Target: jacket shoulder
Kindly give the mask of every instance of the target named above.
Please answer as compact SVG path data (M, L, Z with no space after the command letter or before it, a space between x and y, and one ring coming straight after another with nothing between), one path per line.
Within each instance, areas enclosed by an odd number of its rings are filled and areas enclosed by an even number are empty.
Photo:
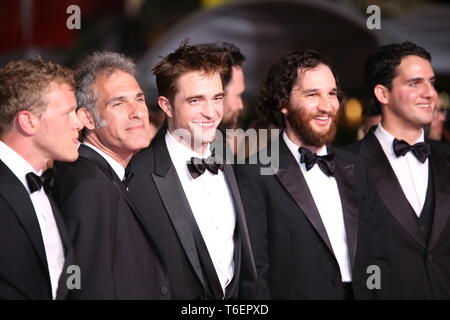
M345 151L349 153L355 154L359 154L362 144L362 140L349 144L345 145L339 145L334 148L339 149Z
M153 168L154 158L154 149L151 144L150 146L143 149L133 156L127 166L127 170L132 171L138 171L143 170L147 171L151 168Z

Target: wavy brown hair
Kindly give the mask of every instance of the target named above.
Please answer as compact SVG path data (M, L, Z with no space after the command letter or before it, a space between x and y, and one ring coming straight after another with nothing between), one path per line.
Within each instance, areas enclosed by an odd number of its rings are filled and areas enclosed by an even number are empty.
M166 97L171 103L177 92L177 82L179 78L187 72L196 71L201 71L208 75L216 72L220 74L222 79L222 82L229 65L229 61L225 53L213 51L198 45L190 45L188 40L184 40L181 44L179 48L162 59L152 70L155 76L158 90L158 95Z

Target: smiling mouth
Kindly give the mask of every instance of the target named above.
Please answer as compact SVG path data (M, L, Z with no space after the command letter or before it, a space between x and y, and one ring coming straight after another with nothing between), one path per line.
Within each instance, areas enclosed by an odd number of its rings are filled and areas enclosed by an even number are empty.
M193 122L194 124L202 127L203 128L213 128L215 125L215 121L210 121L206 122Z
M142 125L135 125L137 126L132 126L127 128L126 130L129 131L133 131L140 130L144 129L144 126Z
M431 104L416 104L417 108L418 106L419 108L427 111L431 111L432 109Z
M316 116L312 119L316 120L314 121L320 125L326 125L330 122L331 118L331 116L327 114L328 115L320 115Z

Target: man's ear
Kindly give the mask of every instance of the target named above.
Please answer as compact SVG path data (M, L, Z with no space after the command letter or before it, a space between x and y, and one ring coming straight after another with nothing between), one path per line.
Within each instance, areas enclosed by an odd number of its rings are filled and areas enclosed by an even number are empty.
M158 104L167 116L167 117L172 118L173 116L173 107L169 100L165 97L163 96L159 96L157 100Z
M16 124L18 128L18 130L22 131L24 134L29 135L34 135L37 131L40 124L40 118L32 113L32 112L26 110L22 110L17 113L16 120Z
M380 84L378 84L374 87L373 91L375 96L380 103L385 105L389 103L389 89L386 87Z
M279 109L280 111L283 115L287 115L288 111L287 107L285 106L281 107L280 105Z
M94 130L95 128L95 122L91 113L92 112L89 112L87 108L83 107L82 107L77 110L77 114L78 118L83 125L83 126L89 130Z

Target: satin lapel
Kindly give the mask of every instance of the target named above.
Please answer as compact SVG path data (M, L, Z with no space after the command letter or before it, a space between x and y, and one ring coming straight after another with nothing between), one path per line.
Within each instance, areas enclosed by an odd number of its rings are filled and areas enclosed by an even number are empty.
M328 248L334 254L331 244L317 208L308 186L300 169L297 162L281 137L280 138L280 167L276 175L278 179L313 226Z
M56 204L50 194L47 193L52 209L55 220L58 227L58 231L64 248L64 257L65 257L63 269L60 276L59 282L56 299L59 300L63 300L67 297L68 291L67 280L69 275L67 272L67 268L75 263L74 261L73 250L69 237L65 223Z
M152 175L153 180L167 212L176 231L181 244L197 276L205 289L209 288L208 287L203 274L194 238L192 226L196 222L178 176L170 158L167 147L164 140L163 134L154 144L155 171Z
M84 158L90 161L107 175L107 177L113 181L116 181L121 182L119 178L107 161L98 153L94 150L89 147L82 144L83 145L80 145L79 151L80 157Z
M352 265L354 265L357 244L358 224L359 217L358 212L358 200L356 196L355 184L354 167L354 163L344 163L337 154L335 161L335 176L341 200L344 221L346 230L347 240ZM332 150L336 153L335 149L329 148Z
M376 184L380 197L387 208L400 224L404 227L414 240L418 242L421 246L426 247L426 245L420 234L417 218L404 194L399 182L382 148L374 134L371 133L362 141L361 154L366 160Z
M48 267L46 258L44 245L39 224L32 202L28 193L22 184L4 163L0 160L0 194L9 205L15 213L26 232L43 268L44 272L48 275L49 286L50 284L50 280L48 272Z
M228 184L232 197L236 214L236 218L237 224L236 229L238 233L235 243L235 260L236 266L235 271L235 275L238 275L243 268L241 265L243 263L242 259L242 255L246 256L245 262L252 274L253 280L256 280L257 271L253 257L249 236L248 232L247 223L242 202L236 180L233 169L232 169L231 165L225 164L224 167L224 174ZM232 288L230 288L230 292L234 292L239 281L235 281ZM240 249L240 248L242 248L242 253Z
M434 186L435 198L435 202L434 207L435 207L433 224L431 236L430 235L429 249L431 250L436 243L449 220L450 212L450 154L443 155L436 150L432 144L431 146L431 152L429 164L431 165L431 169Z
M58 232L60 236L63 246L65 252L63 253L67 254L67 253L71 248L71 244L70 240L65 223L58 208L51 195L51 194L47 193L47 196L49 200L55 220L56 223L58 228Z

